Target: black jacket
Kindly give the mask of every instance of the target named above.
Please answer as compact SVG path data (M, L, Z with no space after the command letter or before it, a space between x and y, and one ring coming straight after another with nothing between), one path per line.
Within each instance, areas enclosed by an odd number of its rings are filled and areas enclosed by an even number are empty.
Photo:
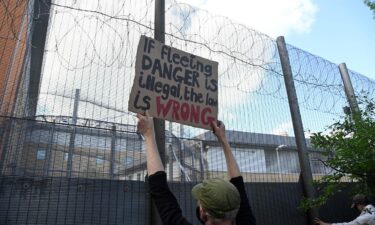
M175 197L169 188L167 183L166 174L163 170L149 176L149 190L152 197L154 201L164 225L192 225L182 216L182 212ZM230 182L238 189L241 199L240 208L236 217L236 225L255 225L256 222L251 209L246 192L242 176L231 178Z

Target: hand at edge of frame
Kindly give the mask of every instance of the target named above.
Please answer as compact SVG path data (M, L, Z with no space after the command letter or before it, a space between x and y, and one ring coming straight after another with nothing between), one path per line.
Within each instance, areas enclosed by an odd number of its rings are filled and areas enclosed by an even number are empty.
M329 223L327 223L319 219L320 218L315 218L314 220L314 224L319 225L332 225Z

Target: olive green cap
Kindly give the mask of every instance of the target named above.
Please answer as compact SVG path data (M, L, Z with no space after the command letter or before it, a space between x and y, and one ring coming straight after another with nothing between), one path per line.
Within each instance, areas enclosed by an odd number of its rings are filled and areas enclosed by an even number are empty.
M204 181L201 183L194 186L192 190L192 194L195 199L200 202L201 206L207 211L207 213L215 218L234 218L236 215L240 206L240 195L236 187L231 183L227 181L220 178L213 178Z
M357 205L359 204L366 205L368 204L368 199L366 195L361 194L357 194L353 197L352 202L351 208L353 208Z

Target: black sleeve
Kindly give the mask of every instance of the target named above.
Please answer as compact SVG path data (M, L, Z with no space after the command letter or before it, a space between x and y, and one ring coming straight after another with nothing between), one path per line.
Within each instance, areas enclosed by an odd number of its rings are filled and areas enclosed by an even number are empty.
M159 171L154 174L150 175L148 179L149 185L149 191L151 196L154 201L159 213L161 219L164 225L191 225L182 215L182 211L178 204L177 200L173 194L170 190L167 183L166 174L164 171Z
M230 181L238 190L240 194L241 199L240 208L237 214L236 219L236 225L256 225L256 220L252 212L252 211L247 195L242 175L238 177L232 178Z

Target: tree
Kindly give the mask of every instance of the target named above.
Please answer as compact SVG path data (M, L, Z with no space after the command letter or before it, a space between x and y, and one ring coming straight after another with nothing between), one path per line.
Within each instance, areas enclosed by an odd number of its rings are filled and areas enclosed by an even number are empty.
M327 158L321 162L333 171L315 183L318 192L318 197L311 199L305 199L302 201L301 208L306 210L312 207L318 207L322 205L337 191L345 186L354 192L375 195L375 105L373 100L363 95L358 103L360 111L348 113L339 120L327 128L328 134L318 133L314 133L311 139L313 146L323 151L323 155ZM348 186L348 182L341 182L349 179L352 185Z
M368 0L364 0L364 2L370 9L371 10L373 11L374 15L375 18L375 1Z

